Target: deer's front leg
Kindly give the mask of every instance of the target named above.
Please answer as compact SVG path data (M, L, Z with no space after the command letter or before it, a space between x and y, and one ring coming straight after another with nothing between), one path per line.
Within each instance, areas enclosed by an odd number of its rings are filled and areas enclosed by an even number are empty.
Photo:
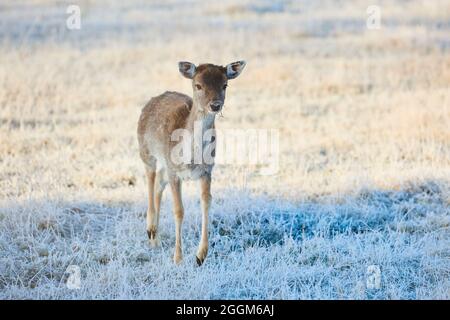
M201 201L202 219L201 238L199 246L196 257L197 263L199 266L202 265L207 255L208 249L208 217L209 209L211 201L211 195L210 191L211 187L211 176L203 176L200 181L201 189Z
M173 204L174 216L175 220L176 232L175 251L173 259L176 264L180 263L182 259L181 236L181 231L183 218L184 214L184 210L182 202L181 183L180 179L176 178L171 178L170 183L171 188L173 196Z

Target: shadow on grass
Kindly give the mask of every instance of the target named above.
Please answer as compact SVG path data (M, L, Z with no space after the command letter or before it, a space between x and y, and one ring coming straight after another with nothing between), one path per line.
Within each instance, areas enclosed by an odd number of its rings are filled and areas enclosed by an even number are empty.
M400 190L363 190L355 197L349 197L336 203L309 202L294 206L276 201L268 201L255 197L249 199L248 207L241 211L229 212L214 217L212 224L216 232L221 236L232 242L235 250L243 249L254 246L270 246L276 244L283 244L286 239L292 239L298 241L316 236L331 238L343 234L392 231L399 232L419 233L432 230L436 225L427 220L428 216L442 215L450 216L450 209L443 199L441 183L431 181L416 185L412 184Z
M331 238L341 234L380 232L391 230L399 232L423 232L434 226L423 223L428 216L437 215L450 216L450 209L443 197L442 186L447 186L446 182L429 181L421 184L409 184L401 190L363 190L356 196L341 198L334 202L329 201L323 202L319 201L296 204L240 192L229 191L213 197L210 222L210 234L217 236L218 241L230 241L233 251L255 246L269 246L283 243L287 239L298 241L316 236ZM18 224L32 221L36 228L29 232L37 232L48 229L61 238L69 239L82 235L107 235L119 223L129 221L129 232L145 232L145 209L144 201L138 205L126 202L105 204L93 201L77 202L67 202L37 201L0 208L0 223L5 227L13 228ZM198 233L200 229L200 211L198 199L186 197L184 228ZM172 224L171 197L166 195L162 206L161 219ZM173 240L173 230L164 230L164 224L160 230L163 240ZM130 222L141 223L137 230L132 230L137 226ZM24 216L17 213L29 213ZM213 242L212 247L217 244Z

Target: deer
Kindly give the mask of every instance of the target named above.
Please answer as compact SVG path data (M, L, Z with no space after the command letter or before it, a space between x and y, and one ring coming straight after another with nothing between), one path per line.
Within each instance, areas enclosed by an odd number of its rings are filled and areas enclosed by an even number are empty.
M237 61L224 66L215 65L210 63L197 65L190 62L183 61L178 63L179 71L183 77L191 80L193 92L192 98L180 92L167 91L160 95L152 98L143 108L139 119L137 131L140 157L144 163L148 189L148 207L146 217L146 229L151 247L160 247L160 241L158 229L162 195L167 184L169 184L173 198L173 204L172 208L175 221L175 248L173 260L176 265L182 262L182 225L184 214L182 198L182 181L188 179L199 180L201 193L200 198L202 220L200 241L196 255L196 261L199 267L204 263L208 252L208 216L212 198L211 191L212 172L214 165L214 161L194 161L195 154L183 151L188 157L187 161L175 161L174 152L179 144L173 138L172 134L180 129L192 133L196 124L200 124L203 131L215 130L215 118L223 109L228 80L234 79L239 76L246 65L246 61ZM215 155L215 134L212 134L206 143L202 142L198 147L202 153L207 148L214 149L211 153L213 160ZM193 135L188 145L193 150L195 146Z

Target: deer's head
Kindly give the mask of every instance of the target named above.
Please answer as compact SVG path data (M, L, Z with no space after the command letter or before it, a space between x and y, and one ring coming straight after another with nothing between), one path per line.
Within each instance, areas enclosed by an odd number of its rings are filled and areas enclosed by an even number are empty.
M231 63L224 67L211 64L202 64L196 67L193 63L187 62L179 62L179 72L185 77L192 80L193 94L193 99L197 106L201 111L206 112L216 113L220 111L224 104L226 90L228 80L236 78L241 73L245 66L245 60Z

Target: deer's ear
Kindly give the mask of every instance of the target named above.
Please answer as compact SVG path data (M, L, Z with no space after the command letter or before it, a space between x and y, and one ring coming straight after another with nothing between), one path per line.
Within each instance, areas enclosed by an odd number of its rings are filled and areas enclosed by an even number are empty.
M181 61L183 62L179 62L179 70L181 74L185 77L189 79L192 79L194 76L196 70L196 66L192 63L188 62Z
M237 77L241 73L244 68L246 64L246 62L242 60L243 61L239 61L231 63L226 66L226 74L228 79L233 79Z

